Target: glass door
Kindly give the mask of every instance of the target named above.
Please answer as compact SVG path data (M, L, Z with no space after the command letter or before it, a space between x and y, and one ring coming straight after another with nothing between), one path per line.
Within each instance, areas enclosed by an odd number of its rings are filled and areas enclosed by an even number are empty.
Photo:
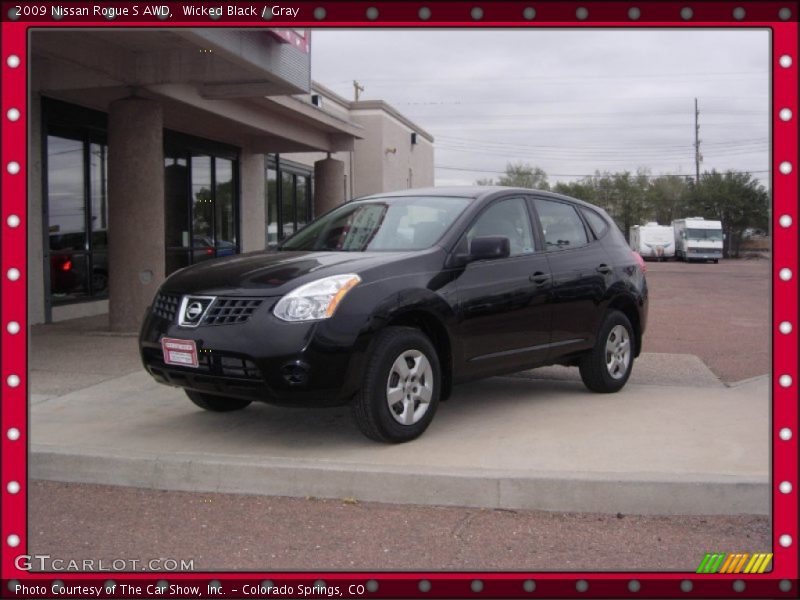
M165 217L166 239L166 273L169 274L180 268L214 258L238 253L238 193L237 184L238 162L225 147L221 152L215 152L214 143L174 134L165 146Z

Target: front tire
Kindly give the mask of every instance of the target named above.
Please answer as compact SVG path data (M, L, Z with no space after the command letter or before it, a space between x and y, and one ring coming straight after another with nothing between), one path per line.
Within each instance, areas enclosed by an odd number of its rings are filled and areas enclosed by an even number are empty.
M186 394L193 403L203 409L213 412L228 412L245 409L252 401L209 394L188 390L184 390Z
M585 385L589 390L600 393L611 393L619 391L626 383L631 373L633 365L635 352L635 337L629 320L622 312L613 311L606 316L593 349L581 358L579 365L581 377Z
M365 436L376 441L391 443L407 442L420 436L431 423L437 408L441 391L441 372L438 356L430 340L419 330L407 327L388 327L377 334L372 346L361 388L355 396L352 406L354 418L359 428Z

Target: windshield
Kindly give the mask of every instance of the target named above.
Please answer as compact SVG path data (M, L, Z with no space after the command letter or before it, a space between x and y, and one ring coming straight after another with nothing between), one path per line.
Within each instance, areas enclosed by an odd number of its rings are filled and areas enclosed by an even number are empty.
M421 250L433 246L470 202L466 199L454 197L399 197L354 202L341 206L316 220L280 245L280 250L333 251L348 251L352 252Z
M722 231L718 229L697 229L687 228L687 238L693 240L701 240L722 241Z

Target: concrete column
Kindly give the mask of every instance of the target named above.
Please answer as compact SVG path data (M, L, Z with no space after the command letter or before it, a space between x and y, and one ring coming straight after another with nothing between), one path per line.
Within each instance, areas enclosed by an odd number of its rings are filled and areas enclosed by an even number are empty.
M261 153L254 153L244 150L240 156L241 201L240 206L241 238L240 243L242 252L261 250L266 247L266 236L265 155Z
M108 236L109 284L109 322L112 331L136 331L140 327L145 310L152 300L158 287L165 277L164 159L163 154L163 114L161 106L155 101L139 98L129 98L114 102L110 105L108 124Z
M331 158L327 158L314 163L315 176L314 185L314 215L319 216L335 207L344 203L344 162Z

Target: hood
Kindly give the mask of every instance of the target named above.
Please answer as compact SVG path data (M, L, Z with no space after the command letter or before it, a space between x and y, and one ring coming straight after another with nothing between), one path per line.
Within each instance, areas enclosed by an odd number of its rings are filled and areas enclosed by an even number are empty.
M327 276L351 272L360 274L366 270L408 256L408 252L321 252L299 251L262 251L205 261L180 270L171 275L161 286L161 292L181 294L237 295L248 296L280 296L300 285Z

